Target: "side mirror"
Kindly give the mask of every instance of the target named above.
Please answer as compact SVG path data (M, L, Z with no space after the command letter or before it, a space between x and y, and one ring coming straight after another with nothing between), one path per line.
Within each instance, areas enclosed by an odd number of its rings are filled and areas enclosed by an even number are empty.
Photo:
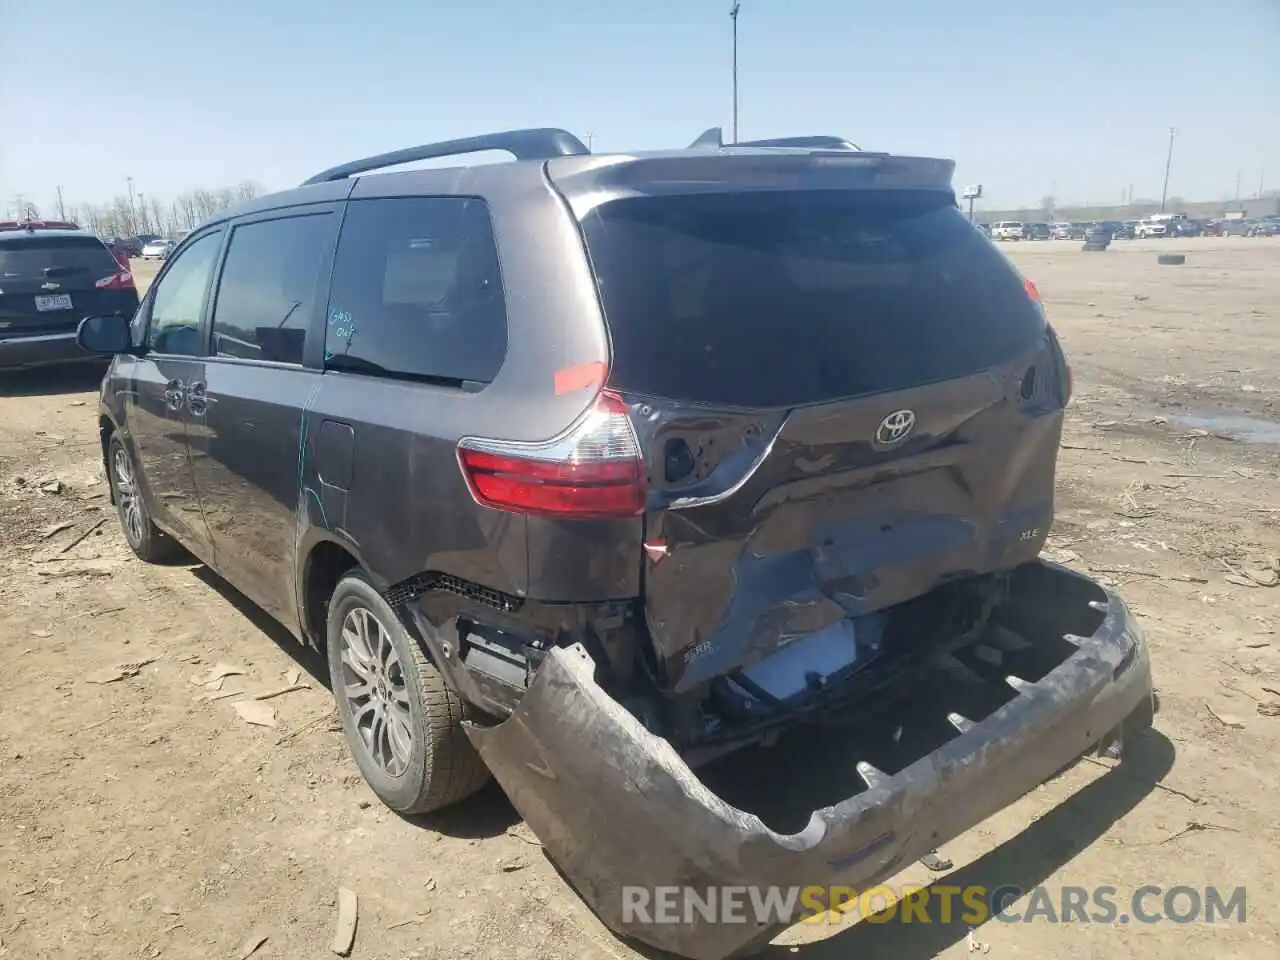
M119 314L87 316L79 324L76 337L78 345L89 354L114 355L132 352L131 326L129 319Z

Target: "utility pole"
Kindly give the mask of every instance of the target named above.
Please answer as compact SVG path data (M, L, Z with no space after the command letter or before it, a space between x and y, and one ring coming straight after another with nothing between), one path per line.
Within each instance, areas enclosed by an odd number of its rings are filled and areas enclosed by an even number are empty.
M1241 193L1241 182L1242 172L1238 169L1236 180L1234 200L1236 206L1238 207L1240 203Z
M126 179L128 188L129 202L130 233L136 237L137 232L136 225L136 210L134 196L134 181L131 176L127 176Z
M1259 176L1259 183L1257 197L1262 198L1264 190L1265 172L1265 168L1263 168Z
M149 231L149 222L145 194L138 192L138 201L140 213L141 226L144 231ZM137 232L135 229L135 236Z
M586 145L589 151L592 149L593 135L591 132L586 132Z
M1170 172L1175 134L1175 128L1170 127L1167 157L1162 190L1160 208L1160 212L1164 214L1166 206L1169 176Z
M732 24L732 96L733 100L732 115L732 139L735 145L738 141L739 119L738 64L738 19L740 8L740 0L734 0L730 12Z
M65 221L66 217L63 196L63 189L61 185L56 186L58 214L59 219Z

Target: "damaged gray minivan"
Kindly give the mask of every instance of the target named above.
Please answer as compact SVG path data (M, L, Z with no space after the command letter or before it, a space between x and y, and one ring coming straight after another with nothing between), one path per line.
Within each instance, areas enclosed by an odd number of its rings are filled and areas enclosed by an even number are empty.
M86 317L78 335L85 349L114 355L99 410L105 464L128 543L147 561L185 547L327 657L351 752L374 790L395 811L423 812L463 800L493 775L588 904L618 933L701 960L750 952L786 923L640 922L624 912L623 887L869 885L884 879L1095 749L1114 754L1153 721L1152 677L1143 638L1121 600L1095 582L1037 558L1053 519L1055 468L1071 374L1035 290L957 210L950 161L867 152L835 136L724 144L715 130L681 151L596 155L564 130L526 130L412 148L335 167L296 189L223 212L190 234L168 260L135 317ZM376 173L409 162L500 149L514 162Z

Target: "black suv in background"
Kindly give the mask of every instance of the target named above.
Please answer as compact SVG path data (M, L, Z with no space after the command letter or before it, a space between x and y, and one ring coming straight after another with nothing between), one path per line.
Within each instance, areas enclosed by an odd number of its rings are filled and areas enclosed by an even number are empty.
M1095 747L1113 752L1152 721L1151 673L1142 639L1119 599L1088 579L1036 560L1053 518L1054 476L1070 373L1035 291L956 208L950 161L865 152L834 136L723 145L713 130L685 150L597 156L564 130L527 130L427 145L337 166L295 189L224 212L192 232L170 256L135 316L90 316L79 330L83 346L116 356L102 386L99 427L112 494L131 548L148 561L185 547L306 641L325 651L346 738L363 774L388 807L409 814L460 801L494 775L570 879L613 928L691 957L722 958L777 930L701 919L664 926L624 912L623 886L821 883L867 886L979 821ZM365 175L404 162L500 148L513 163Z
M101 239L67 221L21 221L0 221L0 369L84 360L101 360L78 347L75 334L80 320L89 315L116 313L130 317L140 303L131 273L116 258Z

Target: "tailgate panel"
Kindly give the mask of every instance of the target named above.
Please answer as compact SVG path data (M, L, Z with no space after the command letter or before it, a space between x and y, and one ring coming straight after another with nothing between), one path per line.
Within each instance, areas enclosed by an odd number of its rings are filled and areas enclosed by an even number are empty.
M677 483L654 493L646 523L646 541L666 546L645 569L645 606L650 635L670 689L679 694L734 669L753 664L786 643L843 618L881 610L923 594L948 580L1012 567L1037 557L1052 519L1055 460L1061 432L1061 407L1009 394L1030 366L1049 362L1046 350L1002 370L886 395L803 408L786 415L754 461L724 441L734 417L701 415L701 423L717 425L719 463L737 463L739 476L725 475L720 491L707 487L719 469L708 463L692 497ZM647 460L661 463L673 437L687 447L694 435L677 409L642 420ZM901 444L887 449L875 443L876 428L889 413L905 409L915 411L917 427ZM742 413L747 435L760 418Z

